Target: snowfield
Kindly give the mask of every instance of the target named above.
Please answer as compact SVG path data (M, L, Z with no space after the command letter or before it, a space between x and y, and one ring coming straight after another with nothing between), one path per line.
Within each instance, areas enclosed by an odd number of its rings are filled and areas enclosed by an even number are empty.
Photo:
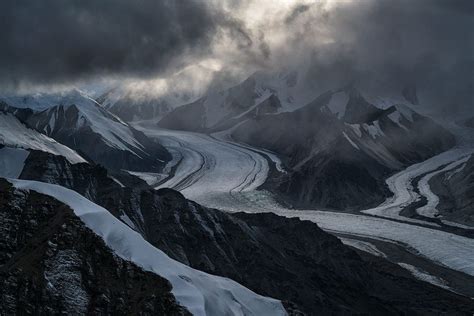
M57 142L53 139L32 129L28 128L23 124L13 115L9 113L0 113L0 144L7 146L38 150L50 153L56 155L64 156L68 161L74 164L77 163L83 163L87 161L83 158L72 149Z
M60 186L33 181L19 180L9 180L15 187L21 190L32 190L55 198L71 207L76 215L84 222L86 226L103 239L107 246L113 250L115 254L126 260L133 262L147 271L151 271L169 280L172 285L172 292L180 304L185 307L194 315L251 315L260 316L267 315L272 316L287 315L280 301L259 295L229 279L208 274L191 268L170 258L164 253L150 244L138 233L116 218L105 209L97 205L75 192Z

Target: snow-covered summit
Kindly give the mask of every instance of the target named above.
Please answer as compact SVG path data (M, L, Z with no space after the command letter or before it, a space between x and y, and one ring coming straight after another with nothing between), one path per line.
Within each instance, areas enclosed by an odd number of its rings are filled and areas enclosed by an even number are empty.
M114 169L140 170L144 168L159 171L169 156L167 152L160 144L151 140L142 133L136 130L102 107L97 102L81 91L74 89L67 92L27 96L23 97L28 102L7 104L11 106L23 106L40 105L46 109L32 113L24 119L28 126L80 152L84 153L94 161Z
M102 108L97 102L78 90L74 90L70 93L56 100L54 95L49 102L56 102L55 105L33 116L29 121L35 128L49 135L57 133L66 128L71 134L83 128L89 128L94 132L100 135L105 143L111 147L123 150L129 150L136 154L143 153L144 146L134 137L133 132L129 126L114 115Z
M10 147L14 147L26 149L38 150L48 152L57 155L63 156L72 163L87 162L77 152L59 143L53 139L26 126L21 122L11 113L0 112L0 144Z
M263 71L259 71L254 73L238 84L223 90L211 92L194 102L178 107L165 116L159 123L159 125L167 128L198 131L213 130L221 126L229 126L229 120L235 121L235 117L241 117L250 112L265 100L271 97L279 104L277 112L285 112L292 111L305 104L315 98L318 94L316 90L308 88L308 83L304 79L304 73L294 70L286 70L277 72Z

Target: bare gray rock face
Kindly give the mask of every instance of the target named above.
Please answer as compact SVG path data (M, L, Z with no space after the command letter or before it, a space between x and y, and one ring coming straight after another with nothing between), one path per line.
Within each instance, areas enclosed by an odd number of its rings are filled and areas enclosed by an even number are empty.
M429 184L433 191L440 199L439 205L436 207L440 211L440 215L445 219L465 225L474 226L474 155L471 155L467 162L456 169L449 172L442 173L432 178Z
M152 273L144 271L135 265L118 257L106 246L102 240L83 224L70 208L51 198L34 192L24 192L16 190L5 179L0 179L0 281L2 285L0 289L0 315L23 315L27 314L46 315L72 314L109 315L190 315L187 311L177 304L168 281Z

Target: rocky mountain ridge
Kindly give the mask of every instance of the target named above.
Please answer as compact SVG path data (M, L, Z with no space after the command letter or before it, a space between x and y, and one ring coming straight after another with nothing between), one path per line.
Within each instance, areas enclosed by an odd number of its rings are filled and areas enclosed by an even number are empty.
M84 314L125 315L130 314L153 315L159 314L172 315L191 315L185 309L178 305L171 292L171 286L167 280L162 278L118 257L105 245L103 241L82 223L67 206L49 197L33 192L17 191L5 179L0 179L0 216L2 220L1 239L0 279L3 285L0 291L0 314Z
M346 99L340 100L346 104L339 113L334 111L332 102L340 92L328 91L298 110L248 120L232 130L232 137L237 141L273 151L281 156L289 171L284 174L275 173L273 178L267 183L266 188L283 195L297 207L310 207L344 209L356 209L376 205L382 202L387 194L384 181L390 174L404 166L424 160L453 146L455 141L453 136L431 120L420 115L403 105L395 105L385 109L380 109L371 104L357 91L350 91Z
M79 152L84 156L113 170L160 171L171 157L164 147L155 141L150 139L106 110L82 92L73 90L67 94L60 97L54 95L43 95L35 102L48 104L47 110L35 111L15 108L7 104L2 105L5 110L16 115L27 126L34 129Z
M469 303L446 292L415 280L403 270L393 265L379 265L375 261L367 263L354 252L345 246L336 238L322 231L315 224L295 219L288 219L270 214L229 214L206 208L187 200L179 193L170 189L154 190L147 188L130 188L119 184L108 175L105 169L88 164L70 165L67 161L50 163L59 157L46 157L41 153L32 152L20 178L60 183L83 194L113 212L115 216L137 231L151 243L164 251L173 258L197 269L231 278L258 293L278 298L286 302L287 309L292 312L302 311L311 316L315 310L327 313L367 312L376 310L385 314L397 314L401 312L426 311L449 306L446 300L459 300L462 308L470 309ZM38 167L41 161L46 163L42 170ZM61 165L63 172L54 172ZM423 300L411 300L422 295Z

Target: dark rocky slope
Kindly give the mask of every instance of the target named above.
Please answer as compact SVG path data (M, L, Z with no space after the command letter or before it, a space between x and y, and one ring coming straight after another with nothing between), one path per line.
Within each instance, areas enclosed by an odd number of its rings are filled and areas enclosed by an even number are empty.
M99 165L83 163L72 164L62 157L40 151L32 150L26 160L22 171L19 178L26 180L33 180L60 185L71 189L77 192L91 200L95 201L109 191L120 189L122 186L133 187L137 189L144 188L148 188L147 184L136 177L123 172L112 172Z
M30 171L42 169L27 167L35 160L33 155L20 177L25 178L55 181L84 194L109 210L117 217L144 236L148 241L175 259L203 271L231 278L260 294L278 298L285 301L290 310L301 310L309 314L401 314L427 314L445 311L461 313L474 308L469 300L425 283L414 280L407 272L396 265L360 257L334 237L324 232L314 223L281 217L271 214L230 214L206 208L187 200L179 193L170 189L154 190L122 187L108 177L106 171L98 166L83 164L66 167L64 173L51 172L59 165L37 156L36 160L48 162L43 170L34 174ZM68 174L67 180L57 175Z
M429 184L435 194L440 198L440 202L437 208L443 217L441 218L467 225L474 226L474 155L471 155L466 164L455 170L437 175L430 180Z
M0 179L0 284L0 315L24 315L28 314L41 315L79 314L100 315L187 315L190 314L177 304L171 292L171 285L167 280L148 272L114 255L97 236L78 219L70 208L49 197L33 192L24 192L16 190L6 180Z
M231 278L258 293L281 299L310 315L349 314L382 314L387 315L410 314L427 314L443 312L463 314L468 311L474 311L474 305L470 300L426 283L414 280L408 272L386 261L369 256L363 259L333 236L324 232L312 222L284 218L273 214L230 214L206 208L187 200L179 193L170 189L146 190L132 194L134 203L128 203L130 196L112 193L104 204L108 209L124 211L128 214L139 212L140 216L132 217L133 224L147 240L174 258L197 269ZM117 196L125 196L121 201Z
M160 171L164 165L171 157L164 147L155 141L150 139L141 132L120 121L98 105L90 102L78 105L73 104L68 106L59 105L32 115L28 117L27 124L31 127L47 135L61 143L75 150L94 161L114 170L155 171Z
M385 110L377 108L364 99L360 93L353 90L348 92L348 99L344 115L339 117L331 112L328 105L335 93L329 92L323 94L307 105L293 112L258 117L247 121L234 130L232 135L236 140L273 151L281 156L288 170L286 174L274 173L274 177L268 181L266 188L276 192L297 207L306 207L329 208L346 210L363 208L376 205L384 200L388 193L384 181L390 174L410 164L424 160L454 145L454 137L430 120L400 105L391 107Z
M0 100L0 111L7 113L10 113L17 117L19 121L25 123L29 116L30 116L35 112L31 109L27 108L18 108L10 106L4 101Z
M281 106L280 100L273 94L268 97L254 106L236 116L224 119L218 123L214 126L205 130L207 133L211 133L226 130L231 128L249 119L257 119L263 115L277 113Z
M177 107L161 119L158 123L160 127L172 129L202 132L212 132L227 129L248 118L255 117L265 113L275 113L281 106L280 101L276 95L268 91L264 92L259 81L258 75L254 74L242 82L226 90L209 94L191 103Z
M137 96L131 93L123 93L119 88L108 91L99 97L96 101L111 112L119 117L126 122L130 122L136 120L146 120L154 118L158 118L163 116L171 111L171 108L166 101L159 98L137 98Z
M117 170L150 171L159 172L171 157L167 150L156 141L149 138L144 134L125 123L80 91L73 90L67 93L57 95L53 94L40 96L36 102L47 109L40 111L34 111L29 108L15 108L16 103L8 104L0 100L0 110L14 115L25 125L42 133L71 148L90 160L103 165L110 169ZM36 96L26 96L34 99ZM18 106L23 105L19 101Z

